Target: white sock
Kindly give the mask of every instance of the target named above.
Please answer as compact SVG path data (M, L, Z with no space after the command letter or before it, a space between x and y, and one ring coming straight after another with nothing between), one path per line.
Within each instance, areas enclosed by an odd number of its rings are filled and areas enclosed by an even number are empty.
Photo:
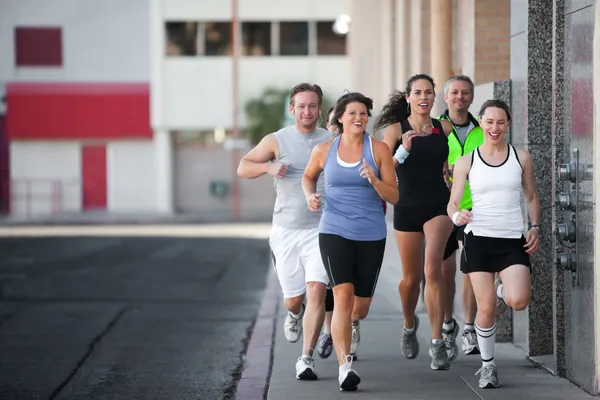
M495 365L494 358L494 349L496 334L496 327L495 323L492 327L486 328L481 328L476 322L475 328L477 335L477 339L482 360L483 366L490 365Z
M431 343L435 345L436 344L438 344L443 343L443 339L433 339L432 338Z
M412 328L408 328L404 327L404 329L408 334L412 334L414 331L414 327Z
M497 297L503 300L504 300L503 285L501 282L497 287L496 290Z
M303 309L302 307L300 314L295 314L291 311L289 311L289 312L292 317L293 318L297 320L298 319L301 317L302 317L303 313Z
M323 326L322 330L324 334L330 334L330 330L327 328L326 324L323 324Z
M467 324L465 323L464 327L464 331L475 331L475 327L474 324Z
M447 332L453 331L455 327L455 325L454 320L451 320L450 323L443 322L443 330Z

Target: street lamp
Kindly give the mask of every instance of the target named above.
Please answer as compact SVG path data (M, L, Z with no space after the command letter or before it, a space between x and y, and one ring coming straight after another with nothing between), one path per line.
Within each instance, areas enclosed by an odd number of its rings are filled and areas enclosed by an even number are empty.
M344 35L348 34L350 27L351 23L351 19L349 15L345 14L342 14L337 18L333 24L333 32L339 35Z

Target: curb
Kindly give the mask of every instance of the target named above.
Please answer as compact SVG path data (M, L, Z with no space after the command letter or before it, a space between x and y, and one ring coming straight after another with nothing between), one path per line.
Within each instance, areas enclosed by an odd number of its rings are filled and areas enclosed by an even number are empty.
M273 351L275 336L275 326L277 319L277 314L281 296L276 276L274 271L271 267L267 279L267 284L259 312L256 319L246 353L242 375L238 384L235 397L240 400L265 400L267 397L273 362Z

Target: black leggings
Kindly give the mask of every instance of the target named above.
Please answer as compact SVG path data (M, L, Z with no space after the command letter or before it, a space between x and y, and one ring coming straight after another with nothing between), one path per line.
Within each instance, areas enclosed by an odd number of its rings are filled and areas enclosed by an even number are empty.
M376 286L384 255L386 239L371 241L362 241L350 240L337 235L319 233L319 244L322 258L330 280L332 287L344 283L352 283L354 287L355 296L368 298L373 296Z

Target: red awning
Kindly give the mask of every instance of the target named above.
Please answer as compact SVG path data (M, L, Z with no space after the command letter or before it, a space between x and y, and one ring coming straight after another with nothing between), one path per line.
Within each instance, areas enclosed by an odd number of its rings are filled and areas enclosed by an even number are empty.
M150 89L148 83L28 83L9 83L6 88L7 96L7 113L6 117L8 137L13 140L84 139L104 139L149 138L153 136L150 124Z

